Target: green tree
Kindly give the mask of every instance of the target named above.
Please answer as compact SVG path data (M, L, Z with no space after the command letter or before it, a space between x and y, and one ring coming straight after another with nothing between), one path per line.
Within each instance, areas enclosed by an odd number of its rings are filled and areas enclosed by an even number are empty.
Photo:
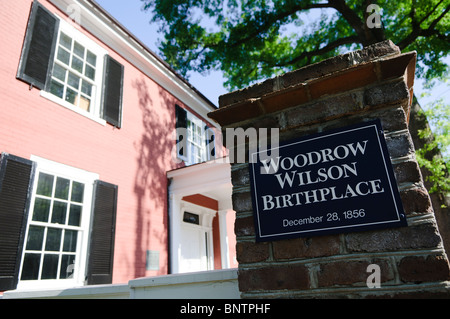
M404 51L416 50L418 54L418 75L429 79L441 76L447 71L447 65L441 61L450 52L450 13L450 0L400 0L396 1L382 0L377 1L373 0L360 1L356 0L330 0L326 1L308 0L143 0L145 9L153 12L153 21L160 23L164 38L160 43L161 54L172 67L185 76L191 71L204 73L210 70L221 70L227 80L225 84L228 89L238 89L262 80L347 51L357 49L389 38ZM320 18L310 23L305 23L312 12L321 12ZM381 27L374 26L377 16L375 8L380 8ZM368 6L375 2L378 7Z
M153 13L153 21L159 23L164 37L159 46L162 56L172 67L185 76L191 71L206 73L211 70L221 70L226 78L225 87L231 90L242 88L257 82L348 51L358 49L389 38L404 52L417 51L417 76L426 79L428 83L448 77L448 65L442 61L450 53L450 0L300 0L143 0L145 9ZM432 190L448 191L448 157L440 157L435 154L448 140L448 126L438 125L439 129L447 128L438 132L433 140L429 134L425 127L411 131L417 150L418 158L423 169L431 171ZM448 119L448 108L438 103L428 111L427 117L436 123ZM416 100L411 112L411 118L420 117L421 109ZM311 14L321 12L319 17L309 22Z
M429 124L418 130L418 136L422 139L423 144L416 152L417 159L421 167L425 168L429 172L425 177L431 183L430 192L435 192L450 195L450 109L450 105L446 104L442 97L427 106L425 111L419 111L418 117L422 117L427 119ZM433 127L433 133L431 129Z

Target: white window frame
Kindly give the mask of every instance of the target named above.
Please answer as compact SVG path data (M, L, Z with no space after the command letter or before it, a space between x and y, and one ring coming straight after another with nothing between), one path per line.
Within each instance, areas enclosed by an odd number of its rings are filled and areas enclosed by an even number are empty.
M99 175L97 174L55 162L36 156L32 155L31 160L36 163L36 171L32 191L32 195L29 214L27 224L24 245L22 255L22 259L19 272L19 280L17 290L21 290L49 288L63 288L84 286L86 274L87 256L91 218L92 198L94 182L99 179ZM84 184L84 196L81 223L78 235L74 274L72 279L38 280L22 281L20 278L22 273L22 269L25 253L26 244L30 222L35 225L37 222L32 222L33 208L36 197L36 193L38 178L40 172L76 181Z
M106 126L106 121L100 117L101 107L104 64L104 58L108 52L96 43L63 19L57 16L60 21L56 46L55 56L52 62L52 67L56 60L61 33L62 32L85 47L87 49L97 56L96 72L94 84L95 86L95 95L91 102L91 110L88 112L60 98L45 90L41 90L41 96L64 107L88 118L102 125Z
M187 146L187 158L184 159L187 166L201 163L209 160L209 156L205 142L206 138L206 132L205 128L206 124L201 120L189 112L187 112L187 126L186 130ZM190 123L200 127L201 131L201 142L199 145L192 140L191 135L192 128ZM201 153L201 157L200 161L196 160L195 156L192 152L194 147L200 148Z

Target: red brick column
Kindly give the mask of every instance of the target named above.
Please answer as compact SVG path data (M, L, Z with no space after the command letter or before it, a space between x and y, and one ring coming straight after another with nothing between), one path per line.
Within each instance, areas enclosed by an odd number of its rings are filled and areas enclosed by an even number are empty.
M264 82L220 97L220 108L209 115L224 128L279 128L281 141L375 119L381 120L394 170L408 222L408 227L337 235L257 243L255 237L248 164L232 162L233 204L236 215L235 231L237 238L237 257L239 264L239 285L242 298L315 298L338 297L359 298L382 297L432 297L439 296L450 297L449 280L449 265L427 191L424 187L408 128L416 59L415 52L403 54L389 40L358 51L335 57ZM370 274L367 270L370 264L378 264L381 275L381 288L369 288L366 283Z

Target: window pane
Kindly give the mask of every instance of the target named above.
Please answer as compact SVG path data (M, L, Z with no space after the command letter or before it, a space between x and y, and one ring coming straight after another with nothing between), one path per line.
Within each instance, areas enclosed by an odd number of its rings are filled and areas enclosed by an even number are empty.
M198 144L202 143L201 142L201 128L199 126L195 126L195 132L196 130L195 142Z
M183 220L184 222L193 224L200 225L200 220L199 215L187 212L185 212L183 218Z
M82 203L83 202L84 190L84 184L76 182L73 182L72 190L71 201Z
M21 278L21 280L37 280L39 275L39 268L41 255L39 254L34 254L27 253L24 257L22 273Z
M75 42L74 49L74 53L83 59L84 59L84 56L85 48L77 42Z
M53 176L48 174L42 173L40 173L39 176L38 184L36 193L39 195L48 196L46 197L51 197L52 193L53 183Z
M56 182L55 197L60 199L64 199L67 200L69 195L70 180L58 177Z
M87 98L83 96L80 96L80 100L79 107L84 110L87 111L91 110L90 109L90 105L91 101Z
M95 69L88 65L86 65L85 74L87 77L93 80L95 80Z
M93 66L95 67L96 65L96 59L97 59L95 54L94 54L88 50L87 53L87 62Z
M80 226L81 222L81 216L82 206L72 204L70 207L70 211L69 220L68 224L71 226Z
M78 58L75 56L73 56L72 61L72 68L80 73L83 73L83 61Z
M68 279L73 278L74 273L75 261L75 256L73 255L64 255L62 256L60 274L60 279Z
M66 69L61 66L60 65L55 63L54 65L53 74L54 77L62 81L63 82L65 82L66 73Z
M47 232L47 237L45 249L47 251L60 251L62 231L61 229L49 228Z
M65 100L70 103L74 105L77 98L77 92L73 91L72 89L68 88L66 93L66 97Z
M70 53L64 49L60 47L59 46L57 57L58 60L66 64L67 65L69 65L70 59Z
M63 98L64 90L64 85L54 80L51 81L50 89L50 93L51 93L56 96L60 98Z
M42 249L44 233L45 228L44 227L30 226L27 239L26 250L40 250Z
M59 259L59 255L47 254L44 257L41 280L42 279L56 279L57 277L58 263Z
M50 209L50 205L51 201L46 199L36 198L34 207L32 220L34 221L43 222L48 222Z
M80 81L80 77L77 76L71 72L69 74L68 80L68 84L74 88L78 90L79 89Z
M82 92L90 97L92 94L92 86L93 88L92 84L88 83L87 81L83 80L82 85Z
M52 214L51 223L64 225L66 220L67 207L67 203L55 201L53 205L53 210Z
M77 237L78 233L77 231L67 230L66 229L65 234L63 247L63 251L66 252L76 252L77 241Z
M61 32L60 40L60 44L69 50L71 50L72 43L72 39L68 36L65 34Z

